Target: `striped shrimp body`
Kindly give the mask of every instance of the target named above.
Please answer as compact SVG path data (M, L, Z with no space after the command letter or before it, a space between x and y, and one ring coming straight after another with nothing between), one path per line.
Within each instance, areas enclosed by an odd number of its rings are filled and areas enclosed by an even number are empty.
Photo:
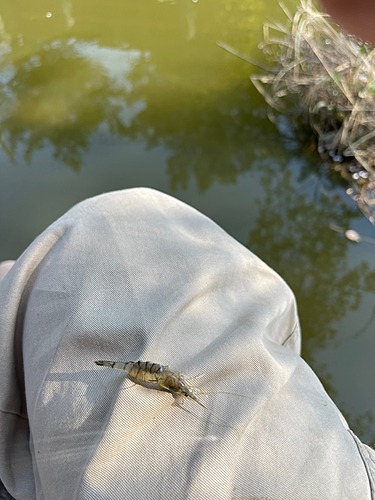
M196 389L188 384L181 372L177 373L169 369L169 365L163 365L147 361L128 362L116 361L101 361L95 361L96 365L122 370L129 374L136 382L156 384L173 394L187 397L193 400L215 417L222 422L239 433L237 429L233 427L219 417L200 402L195 394L197 393L204 395L205 393Z
M116 369L123 370L131 376L135 381L147 383L157 384L162 388L176 395L182 395L191 398L201 406L208 410L196 397L193 387L188 384L181 373L177 373L169 369L169 366L150 362L136 361L138 362L102 361L95 361L96 365L108 367Z

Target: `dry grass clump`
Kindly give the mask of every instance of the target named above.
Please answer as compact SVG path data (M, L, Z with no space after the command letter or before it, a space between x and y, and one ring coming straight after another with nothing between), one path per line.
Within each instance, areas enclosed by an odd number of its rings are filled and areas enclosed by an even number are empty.
M289 113L306 121L316 134L318 151L323 157L332 159L335 167L355 188L348 191L371 222L375 225L375 49L342 32L340 28L334 24L328 15L321 13L313 7L310 0L303 0L294 17L280 4L288 19L288 27L268 22L264 24L264 41L260 46L266 54L271 65L264 74L251 76L251 80L270 106L279 112Z

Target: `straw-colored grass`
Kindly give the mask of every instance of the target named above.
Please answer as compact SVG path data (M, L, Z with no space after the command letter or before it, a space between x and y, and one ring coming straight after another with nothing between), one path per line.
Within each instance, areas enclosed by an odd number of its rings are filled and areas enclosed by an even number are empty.
M287 17L287 27L277 23L265 22L264 27L264 41L259 45L268 57L270 68L261 66L266 73L251 76L251 80L270 106L279 112L291 114L308 123L315 132L318 152L325 158L331 158L334 166L355 188L348 191L371 222L375 225L375 48L345 34L326 14L322 14L312 5L310 0L303 0L293 18L286 8L280 3ZM254 63L224 44L220 44L224 48L252 63Z

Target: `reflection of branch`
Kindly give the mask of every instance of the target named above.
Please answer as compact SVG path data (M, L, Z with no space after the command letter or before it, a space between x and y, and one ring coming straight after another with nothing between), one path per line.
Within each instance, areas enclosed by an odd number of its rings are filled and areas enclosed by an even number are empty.
M3 134L1 134L0 141L0 145L1 147L5 152L13 165L14 164L16 163L15 158L14 151L14 147L12 148L8 146L3 138Z
M341 345L342 343L351 339L353 339L357 338L364 333L365 333L368 328L372 322L375 318L375 307L374 305L372 312L372 313L366 323L356 332L354 334L347 337L336 342L335 345L336 347Z
M370 325L372 321L375 317L375 305L372 312L372 313L369 319L361 329L356 332L353 336L353 338L358 338L361 334L365 332Z
M319 176L316 181L315 188L314 187L313 201L316 203L319 197L321 184L321 179Z

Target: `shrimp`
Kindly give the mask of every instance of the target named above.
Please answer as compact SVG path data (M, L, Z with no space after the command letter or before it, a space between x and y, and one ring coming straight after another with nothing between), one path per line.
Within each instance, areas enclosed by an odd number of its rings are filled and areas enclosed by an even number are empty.
M177 373L169 369L169 365L163 365L147 361L128 362L116 361L101 361L94 361L97 366L103 366L115 369L123 370L131 376L136 382L156 384L173 395L188 397L194 401L222 422L234 430L239 434L238 430L230 425L219 417L200 402L195 394L198 392L202 395L206 394L202 391L200 391L189 384L181 372Z

